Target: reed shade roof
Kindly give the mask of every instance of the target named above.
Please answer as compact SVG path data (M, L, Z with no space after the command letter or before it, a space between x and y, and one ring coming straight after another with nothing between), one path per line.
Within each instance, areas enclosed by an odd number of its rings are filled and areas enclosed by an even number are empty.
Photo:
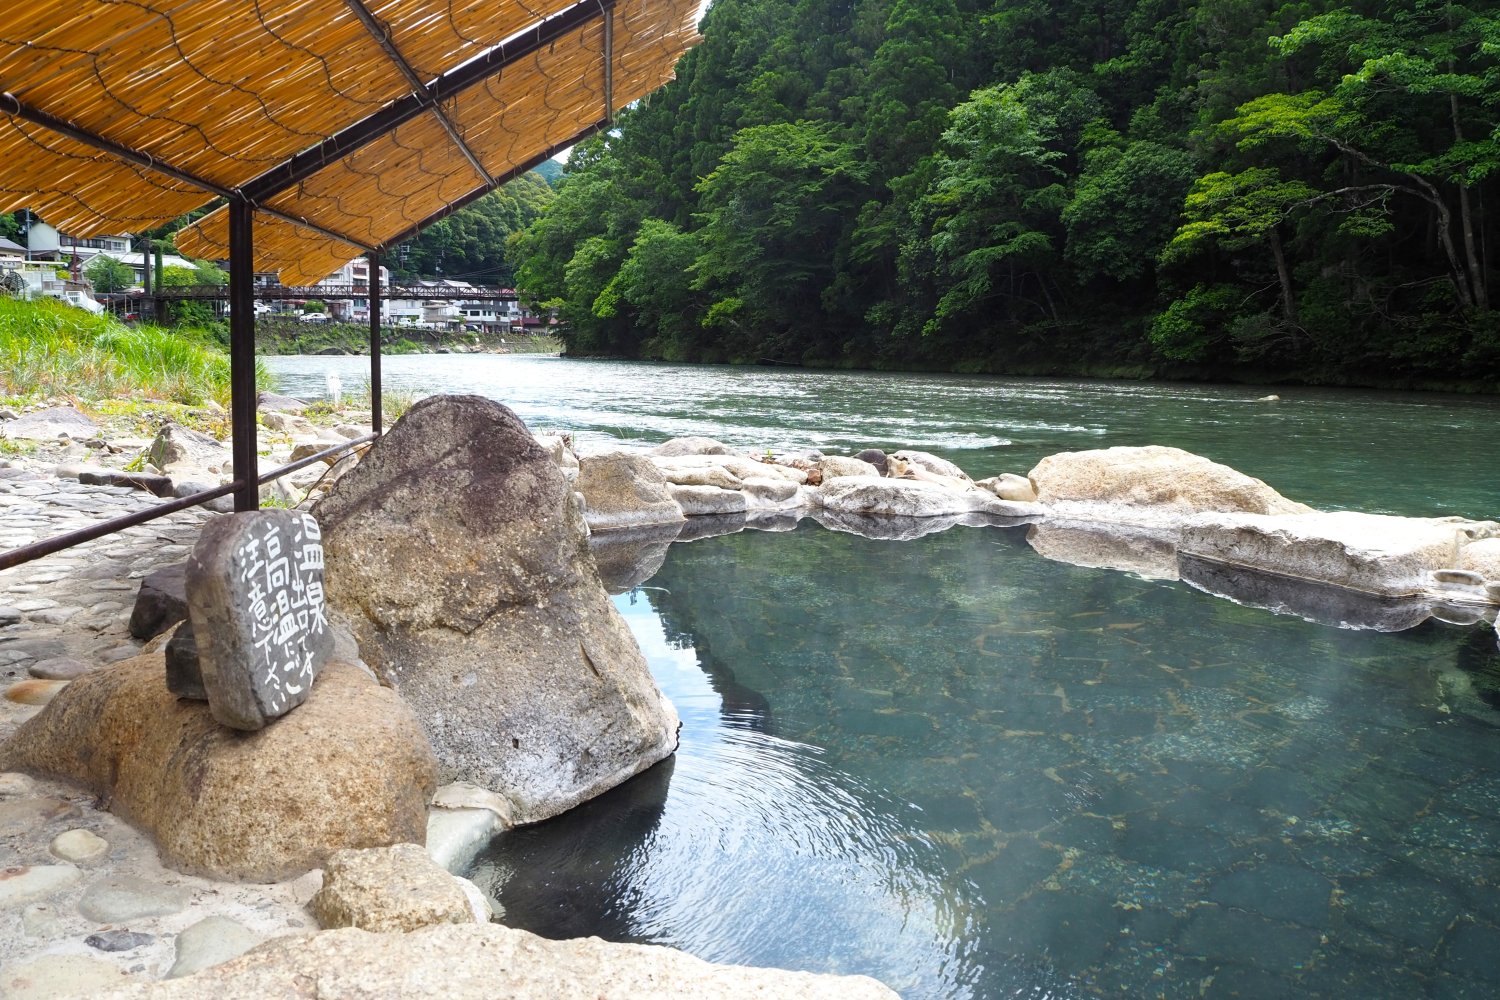
M0 25L0 91L78 127L228 189L236 189L412 92L405 75L342 0L12 0ZM500 178L670 80L676 61L695 41L700 0L619 0L613 9L612 73L605 74L605 13L443 103L445 113L490 176ZM488 184L430 110L394 129L262 203L377 248ZM57 227L77 236L134 232L163 224L209 202L214 195L7 113L0 120L0 212L29 207ZM575 4L573 0L364 0L398 52L424 84ZM261 214L256 223L255 270L280 272L288 285L316 282L361 252L358 246ZM179 248L194 257L228 258L227 212L221 208L178 236Z

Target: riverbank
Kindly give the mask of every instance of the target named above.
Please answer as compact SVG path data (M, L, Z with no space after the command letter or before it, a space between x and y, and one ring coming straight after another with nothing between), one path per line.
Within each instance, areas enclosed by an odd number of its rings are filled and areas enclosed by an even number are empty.
M383 355L459 353L520 354L556 354L562 349L562 342L553 335L528 333L501 334L467 330L459 331L433 330L407 326L382 327L381 339ZM370 331L367 324L331 321L309 322L295 316L259 316L256 321L256 350L263 355L369 355Z

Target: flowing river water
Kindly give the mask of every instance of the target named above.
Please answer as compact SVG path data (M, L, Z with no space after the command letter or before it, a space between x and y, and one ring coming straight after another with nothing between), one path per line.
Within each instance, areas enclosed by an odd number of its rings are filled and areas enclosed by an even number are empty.
M958 527L905 542L871 539L802 522L790 531L748 531L671 545L655 575L616 599L685 724L676 757L562 818L500 837L471 873L506 906L506 922L545 934L670 944L710 960L873 975L908 997L1490 997L1500 994L1500 660L1493 627L1428 621L1399 633L1338 628L1213 597L1184 583L1042 559L1027 527ZM748 448L921 448L954 460L976 477L1026 470L1051 452L1127 444L1172 444L1228 464L1318 508L1500 518L1500 400L1289 388L1279 403L1256 403L1264 388L681 367L546 358L454 355L386 358L386 390L474 392L505 401L536 430L568 430L584 449L610 438L640 445L696 433ZM287 393L320 395L329 372L357 387L366 358L268 358Z

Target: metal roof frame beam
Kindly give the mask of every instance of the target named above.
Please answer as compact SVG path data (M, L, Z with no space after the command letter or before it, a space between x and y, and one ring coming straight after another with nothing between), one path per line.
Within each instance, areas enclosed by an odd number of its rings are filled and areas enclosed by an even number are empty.
M424 97L424 87L411 65L401 53L390 36L389 26L383 24L371 13L362 0L343 0L364 26L371 37L381 48L407 81L414 96ZM429 103L429 109L456 147L485 182L493 182L492 176L458 131L453 121L439 103Z
M240 193L258 204L309 178L325 166L348 155L430 110L433 106L494 75L614 9L615 0L583 0L516 36L510 44L504 43L436 78L432 83L339 132L240 187Z

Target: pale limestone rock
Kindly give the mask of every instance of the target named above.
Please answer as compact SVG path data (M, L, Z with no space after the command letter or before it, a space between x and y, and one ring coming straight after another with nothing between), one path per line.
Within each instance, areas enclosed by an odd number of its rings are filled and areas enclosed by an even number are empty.
M675 476L685 475L695 470L719 470L739 480L743 480L760 476L773 475L793 479L800 483L806 481L806 474L790 467L760 461L741 455L686 455L682 456L657 457L652 459L657 468L662 470L664 476L676 481Z
M399 844L384 848L339 851L330 857L325 865L323 884L308 905L323 928L356 927L375 932L410 931L433 924L474 922L469 899L451 875L436 864L423 848L414 844Z
M734 450L718 441L705 437L686 437L672 439L652 449L650 453L654 456L669 457L696 455L736 455Z
M971 489L960 492L932 482L891 479L870 475L841 477L825 483L814 495L814 503L823 508L844 513L910 517L929 517L976 512L1005 516L1028 516L1042 512L1037 505L1003 501L983 490Z
M681 952L658 946L607 943L596 938L554 941L494 923L432 926L406 934L376 934L351 928L275 939L239 958L193 976L99 994L97 999L222 1000L226 997L273 997L316 996L323 1000L406 1000L413 997L440 996L449 1000L561 1000L575 998L632 998L742 1000L898 1000L897 994L873 979L710 964Z
M756 477L743 481L742 489L750 509L765 510L780 510L800 506L801 489L795 481L780 477Z
M1055 454L1044 459L1028 474L1040 501L1052 515L1073 519L1129 523L1173 523L1197 513L1210 512L1280 515L1310 513L1312 508L1286 499L1263 482L1180 449L1148 445Z
M85 865L94 863L104 859L109 854L109 843L89 830L81 829L74 829L65 832L54 838L49 847L50 852L61 860L75 864Z
M988 490L1002 499L1023 502L1035 502L1037 498L1036 489L1028 478L1011 473L1005 473L998 476L978 481L976 485Z
M745 496L736 489L726 489L711 485L673 485L669 487L673 499L687 516L710 516L726 514L743 513L748 509Z
M675 486L692 487L707 487L725 490L740 490L744 481L721 466L695 467L679 467L668 464L657 464L668 483ZM692 515L690 511L684 510L685 514Z
M880 470L873 464L845 456L825 455L818 462L818 467L821 472L825 486L831 480L838 478L857 477L880 477Z
M211 915L191 925L178 934L175 941L175 962L163 978L173 979L189 975L220 964L241 955L262 942L265 938L236 921L220 915Z
M1352 512L1334 512L1284 515L1234 514L1203 514L1191 519L1182 529L1179 546L1183 553L1257 570L1326 583L1388 597L1404 597L1421 593L1431 585L1431 572L1454 566L1461 548L1479 539L1500 536L1500 525L1454 518L1410 518Z
M684 515L671 496L666 478L649 457L623 452L609 452L580 458L579 474L573 487L585 497L584 517L591 530L605 530L682 522Z
M898 450L891 456L901 461L921 468L936 475L971 482L971 477L961 468L952 462L926 452L915 450Z
M309 698L296 713L250 735L232 731L215 723L205 703L179 700L165 688L163 655L158 651L93 671L76 681L0 746L0 767L60 777L80 784L111 802L111 809L154 835L165 863L181 870L222 878L275 881L315 868L334 850L420 840L425 832L426 806L436 784L436 767L424 738L402 701L356 666L335 661L326 666Z
M1500 537L1492 537L1469 541L1461 547L1456 567L1476 573L1483 577L1487 584L1500 584Z

